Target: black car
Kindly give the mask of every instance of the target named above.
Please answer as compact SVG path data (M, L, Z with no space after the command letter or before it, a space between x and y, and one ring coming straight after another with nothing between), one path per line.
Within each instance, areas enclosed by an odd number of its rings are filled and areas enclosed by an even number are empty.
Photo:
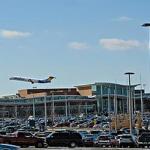
M145 133L147 132L143 133L139 136L137 141L138 143L138 147L140 147L144 148L145 146L150 147L150 132Z
M84 146L93 146L94 144L94 135L92 134L86 134L83 139L83 142Z
M49 147L50 146L64 146L71 147L82 146L83 144L82 140L82 136L78 133L74 131L62 131L60 132L56 132L52 133L46 137L46 141Z
M109 135L101 135L97 137L97 138L94 142L94 146L99 147L104 147L102 146L106 147L110 147L111 145L111 140Z

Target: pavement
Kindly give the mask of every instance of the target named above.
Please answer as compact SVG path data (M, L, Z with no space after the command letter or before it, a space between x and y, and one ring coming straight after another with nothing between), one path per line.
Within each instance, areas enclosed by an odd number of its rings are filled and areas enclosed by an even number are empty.
M93 147L95 148L92 147L88 148L90 147L83 147L85 148L81 147L74 148L62 147L50 147L46 148L40 148L40 150L101 150L99 149L106 150L130 150L128 149L133 150L144 150L142 149L148 150L148 148L97 148ZM38 148L31 147L29 148L21 148L21 150L38 150Z

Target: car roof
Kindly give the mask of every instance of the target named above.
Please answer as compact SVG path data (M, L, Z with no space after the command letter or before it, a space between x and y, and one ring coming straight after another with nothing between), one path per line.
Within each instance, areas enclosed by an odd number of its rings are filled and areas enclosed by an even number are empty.
M120 134L117 136L134 136L131 134Z

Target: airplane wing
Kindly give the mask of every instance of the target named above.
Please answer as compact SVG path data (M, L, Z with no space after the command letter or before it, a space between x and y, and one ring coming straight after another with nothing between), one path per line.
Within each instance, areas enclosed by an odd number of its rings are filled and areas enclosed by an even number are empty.
M19 77L12 77L8 79L11 80L15 80L20 81L31 82L32 84L36 82L32 79Z

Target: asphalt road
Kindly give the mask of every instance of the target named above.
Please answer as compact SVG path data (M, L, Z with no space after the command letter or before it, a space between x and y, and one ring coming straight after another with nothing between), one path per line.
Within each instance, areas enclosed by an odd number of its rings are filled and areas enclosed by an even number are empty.
M40 148L29 147L31 148L21 148L21 150L101 150L99 149L106 150L130 150L128 149L133 150L142 150L145 148L90 148L92 147L88 148L90 147L79 148L75 148L61 147L54 147L42 148L38 149ZM144 149L146 150L146 148Z

